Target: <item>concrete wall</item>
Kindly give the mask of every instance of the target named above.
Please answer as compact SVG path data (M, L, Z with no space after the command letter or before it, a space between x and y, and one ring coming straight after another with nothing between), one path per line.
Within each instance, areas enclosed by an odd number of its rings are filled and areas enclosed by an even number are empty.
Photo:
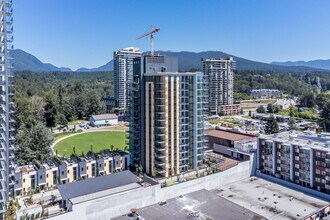
M217 144L214 144L213 147L215 152L227 155L227 156L231 156L231 151L226 150L228 149L228 146L221 145Z
M155 204L161 201L169 199L203 189L210 190L250 177L252 165L250 161L245 161L230 169L225 171L175 185L169 187L161 188L159 184L157 185L145 188L140 188L124 192L79 204L73 205L73 211L68 213L51 218L52 219L60 220L71 219L110 219L128 213L131 208L140 208Z
M291 182L286 181L278 178L261 173L260 171L256 171L256 176L264 179L268 181L276 183L292 189L305 193L318 198L325 199L326 201L330 201L330 195L317 191L316 190L304 187Z

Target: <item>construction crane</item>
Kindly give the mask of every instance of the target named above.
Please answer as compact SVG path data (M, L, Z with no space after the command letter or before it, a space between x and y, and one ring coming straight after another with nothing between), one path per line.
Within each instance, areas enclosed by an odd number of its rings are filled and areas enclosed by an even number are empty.
M136 40L138 40L142 38L146 37L150 35L151 47L151 55L154 56L154 34L159 31L160 31L160 28L154 27L156 26L151 26L152 30L149 31L137 38Z

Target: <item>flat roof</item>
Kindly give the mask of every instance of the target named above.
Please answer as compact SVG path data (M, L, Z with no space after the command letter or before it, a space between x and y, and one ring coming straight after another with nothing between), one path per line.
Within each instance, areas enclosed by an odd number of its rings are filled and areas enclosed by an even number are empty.
M324 134L325 133L320 134L316 134L311 132L308 132L294 131L293 130L289 132L284 132L271 135L265 135L261 134L259 138L265 139L265 140L291 144L298 146L304 147L308 149L312 148L324 151L330 152L330 135ZM328 144L329 146L326 145Z
M250 135L241 133L237 133L233 131L220 130L214 129L216 130L210 130L206 131L206 134L209 136L211 136L224 139L233 141L237 141L241 140L248 139L255 137L255 136Z
M202 74L201 70L196 72L156 72L148 73L144 73L144 76L193 76L197 74Z
M136 183L133 183L129 184L113 188L97 192L70 199L70 200L72 204L76 204L81 203L99 198L116 194L122 192L138 188L142 187L142 186Z
M139 182L141 180L132 173L129 170L124 171L108 175L102 176L97 177L60 185L58 185L58 189L61 195L63 200L67 200L99 192L130 184Z
M95 120L99 120L114 119L118 119L118 116L115 114L102 114L100 115L92 115L92 118Z
M166 201L166 204L157 204L143 208L137 210L137 214L143 219L148 220L152 220L157 219L157 220L180 219L212 219L241 220L259 220L263 219L263 217L247 209L233 203L219 196L212 192L203 189L198 191L187 194L182 196L182 198L178 197ZM134 219L128 214L113 219L116 220L125 220Z
M308 195L302 192L297 191L272 182L267 181L263 179L255 177L251 177L219 188L213 191L218 195L234 203L261 215L268 219L278 220L289 219L299 219L310 214L311 213L328 204L328 202Z

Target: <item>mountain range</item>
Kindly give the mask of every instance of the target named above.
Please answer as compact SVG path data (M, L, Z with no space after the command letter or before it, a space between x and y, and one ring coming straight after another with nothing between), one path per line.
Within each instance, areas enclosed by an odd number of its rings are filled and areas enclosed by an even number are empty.
M275 65L288 66L304 66L313 68L317 68L321 69L330 70L330 59L326 60L320 60L302 61L295 61L277 62L273 62L271 63Z
M288 65L280 63L275 63L269 64L250 60L239 57L232 55L219 51L192 52L184 51L180 52L164 51L156 51L156 54L160 54L168 56L174 56L178 57L179 63L179 70L183 71L193 69L202 69L202 64L201 59L206 58L219 58L232 56L236 60L237 64L237 69L262 70L278 72L295 72L302 71L306 72L319 71L324 71L324 68L316 65L315 66L293 65ZM38 58L20 49L16 49L12 51L12 53L14 70L18 71L27 70L38 72L45 72L54 71L69 72L74 71L69 68L65 67L58 67L49 63L45 63L41 62ZM113 60L111 60L107 63L99 67L88 69L90 68L80 68L75 71L77 72L88 72L105 71L109 71L113 70ZM328 69L330 73L330 66Z

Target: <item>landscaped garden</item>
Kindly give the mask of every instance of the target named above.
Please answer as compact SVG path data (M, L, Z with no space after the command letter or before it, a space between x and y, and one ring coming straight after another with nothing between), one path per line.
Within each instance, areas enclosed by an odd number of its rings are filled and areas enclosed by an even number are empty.
M59 156L63 156L68 157L73 153L78 155L85 154L89 151L92 151L96 153L100 152L105 149L116 150L116 149L123 150L128 150L126 141L125 132L115 131L107 131L105 132L91 132L79 134L65 139L59 142L55 145L54 150Z

